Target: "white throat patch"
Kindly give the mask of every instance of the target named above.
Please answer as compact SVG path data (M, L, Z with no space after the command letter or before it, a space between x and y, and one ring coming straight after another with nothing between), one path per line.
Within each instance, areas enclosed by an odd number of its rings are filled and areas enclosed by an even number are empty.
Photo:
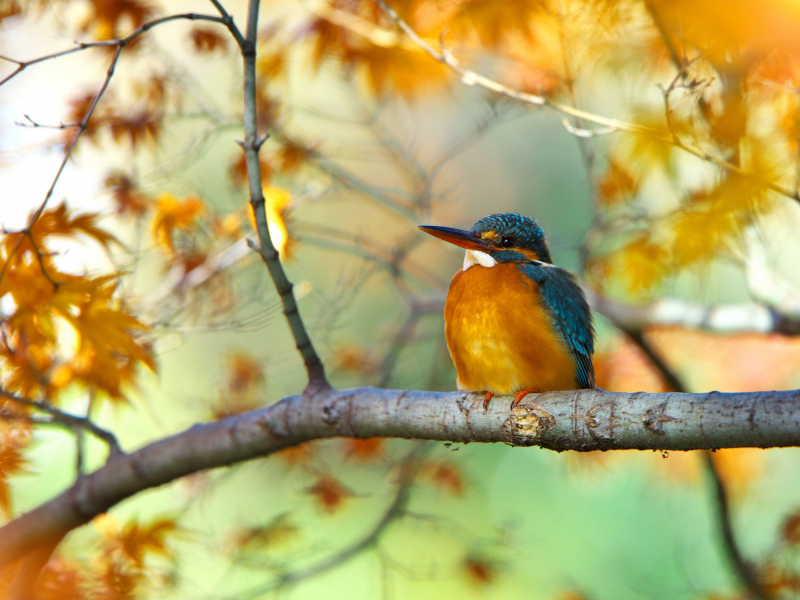
M466 271L471 267L477 264L483 267L490 268L495 266L497 262L493 257L486 253L480 251L466 250L462 271Z

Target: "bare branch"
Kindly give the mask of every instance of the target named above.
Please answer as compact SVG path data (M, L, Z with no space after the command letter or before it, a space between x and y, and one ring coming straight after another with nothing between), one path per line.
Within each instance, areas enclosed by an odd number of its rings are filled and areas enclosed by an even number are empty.
M737 543L732 525L727 491L714 462L713 452L707 451L703 453L704 465L709 476L713 487L715 506L718 518L723 547L733 570L741 584L752 598L756 600L767 600L770 596L762 589L752 565L747 562L742 555Z
M59 496L0 528L0 568L51 539L57 539L132 495L198 471L256 458L314 439L342 436L363 438L391 437L459 442L499 442L517 446L536 446L556 450L685 450L736 447L783 447L800 445L800 390L740 393L666 394L626 393L597 390L576 390L527 395L513 412L508 412L510 398L497 398L484 412L481 396L458 392L445 393L360 388L347 390L328 390L290 397L268 407L192 428L131 453L112 457L106 465L82 478Z
M50 415L52 420L49 424L58 424L75 431L87 431L104 442L109 446L110 453L109 457L123 452L114 434L96 425L88 418L79 416L64 412L46 402L31 400L0 388L0 396L14 402Z
M259 135L257 128L257 118L256 47L259 0L250 0L248 11L247 34L242 50L244 69L244 120L245 140L241 143L246 161L251 205L253 209L260 246L256 249L265 263L281 300L284 312L297 347L303 359L308 376L308 384L311 388L325 389L329 387L324 370L324 366L318 355L308 334L299 311L292 284L286 275L277 250L271 240L266 213L266 203L263 192L259 158L259 150L267 138L266 134Z

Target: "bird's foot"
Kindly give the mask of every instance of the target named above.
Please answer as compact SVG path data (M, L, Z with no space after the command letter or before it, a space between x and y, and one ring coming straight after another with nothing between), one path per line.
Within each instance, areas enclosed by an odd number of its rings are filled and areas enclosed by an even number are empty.
M515 393L514 398L510 407L512 411L520 402L524 397L530 393L533 393L534 390L529 390L525 389L519 391Z
M483 402L483 406L485 413L488 409L488 406L494 395L492 392L486 392L484 396Z

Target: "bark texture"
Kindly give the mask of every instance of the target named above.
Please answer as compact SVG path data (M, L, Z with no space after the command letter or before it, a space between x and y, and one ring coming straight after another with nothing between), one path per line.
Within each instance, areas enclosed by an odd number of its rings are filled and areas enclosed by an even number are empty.
M287 398L273 405L212 423L201 424L128 454L113 455L105 466L81 478L62 494L0 528L0 568L28 552L60 538L121 501L145 489L159 486L197 471L224 466L266 455L310 440L340 436L364 438L387 437L464 442L500 442L515 446L538 446L554 450L690 450L738 447L783 447L800 445L800 390L777 392L678 394L623 393L600 390L578 390L529 395L511 412L509 408L511 398L496 397L486 412L482 407L483 396L452 391L447 393L361 388L346 390L323 390Z

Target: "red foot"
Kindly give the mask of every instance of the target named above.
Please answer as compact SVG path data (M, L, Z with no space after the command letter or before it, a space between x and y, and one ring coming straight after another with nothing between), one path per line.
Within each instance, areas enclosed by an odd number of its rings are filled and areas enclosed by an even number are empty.
M483 404L484 411L487 411L488 409L489 404L492 399L494 395L492 392L486 392L486 393L484 397Z
M526 395L533 392L532 390L521 390L514 394L514 399L510 408L513 410Z

